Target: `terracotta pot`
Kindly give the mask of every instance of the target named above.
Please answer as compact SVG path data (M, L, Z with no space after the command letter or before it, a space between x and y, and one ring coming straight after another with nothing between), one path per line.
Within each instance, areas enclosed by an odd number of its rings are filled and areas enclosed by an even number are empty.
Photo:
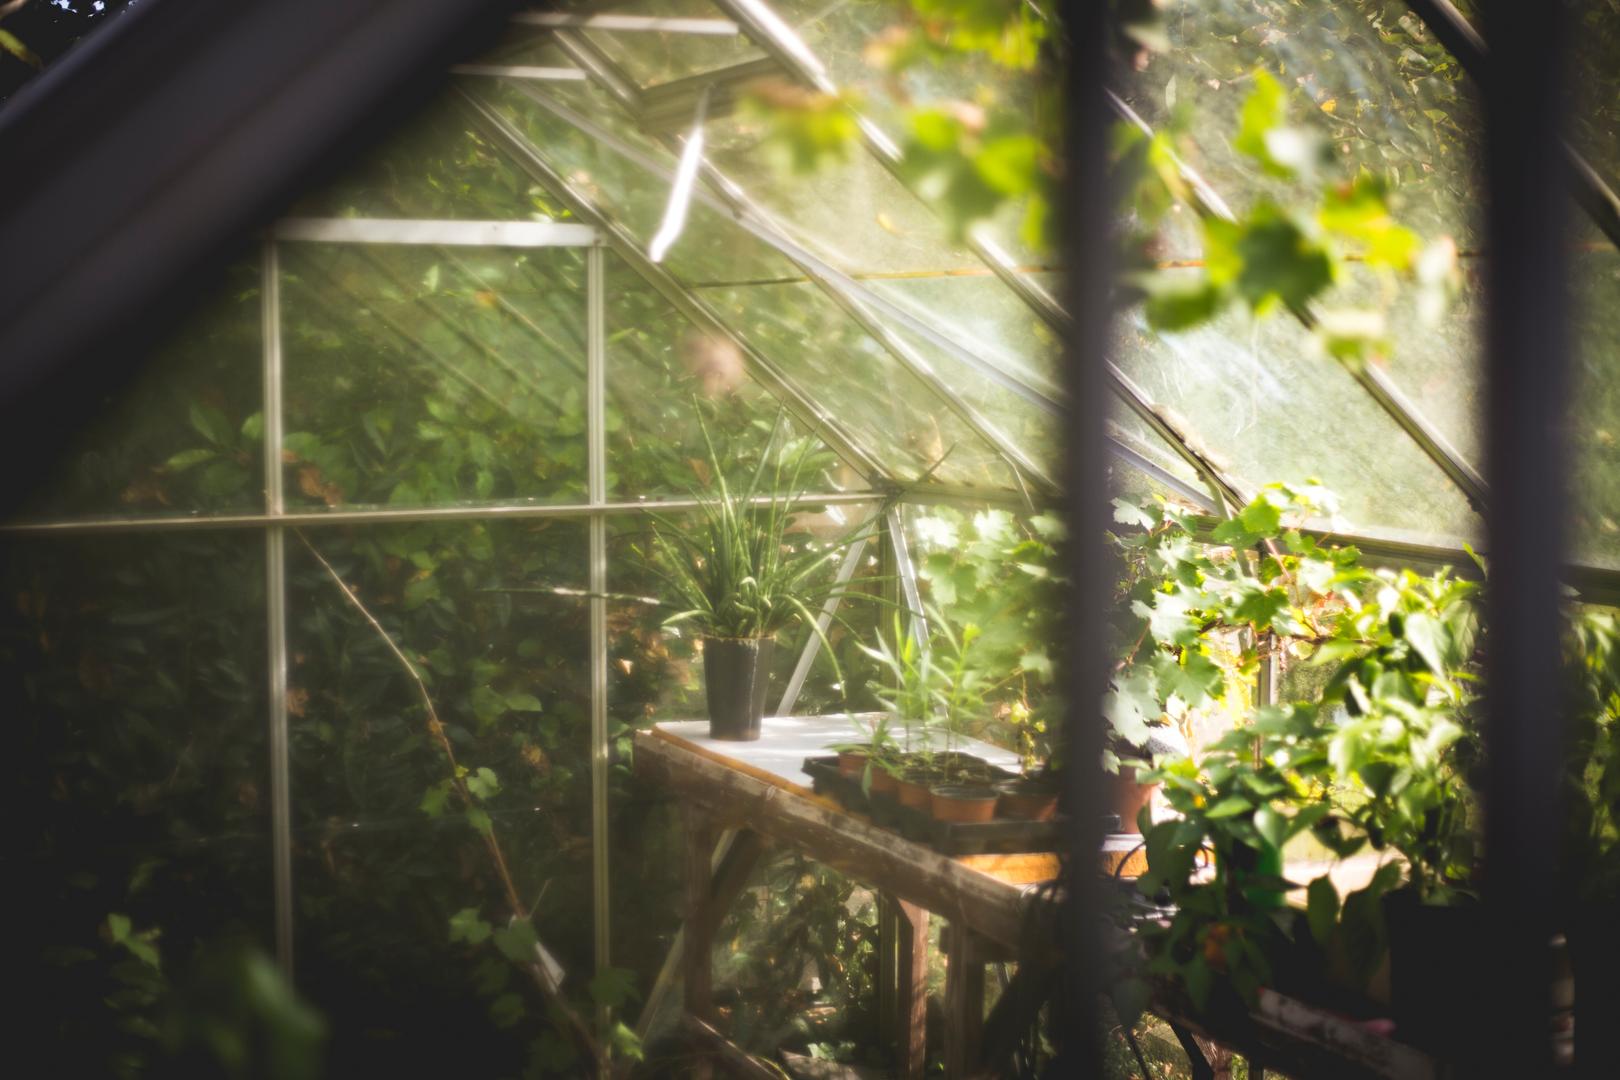
M702 641L705 679L711 739L731 741L753 741L759 738L774 645L773 639L729 639L706 637Z
M1058 793L1053 785L1037 780L1012 780L996 785L999 796L997 812L1002 817L1034 821L1050 821L1056 816Z
M930 809L933 817L940 821L962 823L978 823L990 821L994 818L999 797L995 790L987 787L954 784L935 787L930 791Z
M929 813L931 803L929 785L931 781L927 778L912 776L903 776L896 779L895 797L903 806Z
M1138 784L1135 779L1136 770L1122 764L1118 773L1110 775L1110 786L1108 810L1119 815L1122 832L1126 834L1139 834L1138 817L1141 810L1148 805L1158 784Z
M875 764L871 773L870 792L876 794L894 795L897 791L899 783L898 779L887 769Z
M841 775L847 778L859 780L865 769L867 757L864 753L859 752L839 751L838 756L838 768Z

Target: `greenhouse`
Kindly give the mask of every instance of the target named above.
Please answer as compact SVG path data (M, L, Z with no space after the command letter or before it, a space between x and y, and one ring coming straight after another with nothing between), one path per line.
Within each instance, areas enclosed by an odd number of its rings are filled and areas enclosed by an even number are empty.
M1620 13L1611 2L1551 6L1406 0L1127 0L1098 5L990 0L619 0L548 6L290 1L255 11L185 0L86 4L0 4L6 82L0 108L0 382L11 471L0 489L0 713L9 722L17 1056L63 1076L1615 1076L1620 961L1620 295Z

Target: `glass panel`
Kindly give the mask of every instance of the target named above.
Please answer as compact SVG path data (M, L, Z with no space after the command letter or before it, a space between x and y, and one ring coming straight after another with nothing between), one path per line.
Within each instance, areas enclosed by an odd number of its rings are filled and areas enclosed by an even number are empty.
M1620 143L1615 136L1620 127L1620 67L1614 59L1620 52L1620 20L1611 6L1588 4L1579 6L1573 16L1578 22L1578 32L1570 35L1568 53L1575 72L1570 84L1575 99L1564 118L1569 126L1567 137L1611 188L1620 183Z
M1572 280L1577 283L1579 308L1576 324L1577 361L1572 382L1573 412L1571 430L1573 470L1569 490L1576 509L1568 544L1577 557L1620 563L1620 256L1610 250L1581 255L1572 263Z
M728 339L711 337L696 330L661 296L616 258L608 262L607 305L607 421L608 489L613 498L655 495L684 497L701 488L709 471L700 415L722 461L758 461L781 411L777 401L748 376L741 352ZM848 466L829 454L803 481L817 491L862 486L860 477ZM783 414L777 446L802 438L802 429Z
M1178 115L1184 119L1186 160L1237 207L1262 197L1295 203L1307 189L1266 176L1256 163L1233 150L1230 142L1239 129L1239 113L1257 67L1268 71L1289 88L1293 118L1308 121L1338 149L1339 167L1349 174L1362 167L1385 179L1397 194L1396 217L1426 237L1450 233L1465 246L1476 231L1472 162L1482 128L1473 87L1458 65L1403 5L1377 2L1278 4L1257 0L1169 0L1163 12L1171 48L1143 56L1142 70L1121 81L1126 100L1153 126L1162 126Z
M504 84L488 89L489 98L523 130L543 158L644 244L655 235L667 207L670 182L648 172L600 139L549 112L518 89ZM725 218L694 201L690 206L685 229L666 257L666 265L675 276L688 283L736 282L793 276L792 268ZM560 88L547 86L533 91L537 95L569 106L644 157L672 171L676 161L669 153L637 132L627 116L602 91L573 84Z
M469 121L465 110L453 95L446 92L377 146L367 148L362 157L333 181L301 198L287 216L497 220L549 219L568 216L520 167L493 146Z
M775 160L770 147L761 145L769 130L757 120L731 117L712 120L705 127L705 150L710 162L788 229L793 237L846 273L975 268L983 264L963 245L948 243L940 218L896 180L874 157L856 146L844 163L826 164L809 174L799 174Z
M735 329L810 392L886 464L908 477L920 476L953 446L952 454L935 475L951 482L1009 487L1014 485L1008 468L922 384L817 287L802 283L795 266L728 220L694 205L691 218L667 260L673 275L695 286L739 280L791 283L780 285L717 285L701 293ZM590 187L592 196L643 241L652 236L664 211L661 184L590 136L528 103L517 116L533 130L536 148L562 173Z
M985 268L970 273L906 274L876 278L867 285L921 320L972 350L979 357L1030 386L1056 396L1059 392L1060 343L1047 322L1031 307ZM1045 289L1055 289L1059 283L1054 274L1036 274L1031 279Z
M929 389L815 285L789 285L717 288L704 293L726 319L800 385L807 388L864 445L874 448L882 461L905 479L916 479L930 471L937 480L968 485L1006 488L1016 486L1005 463Z
M255 534L187 532L159 535L0 541L0 708L8 734L7 818L10 833L0 863L16 925L11 974L29 988L12 1008L18 1060L48 1061L59 1075L96 1076L166 1071L172 1064L157 1036L169 988L183 986L239 946L273 949L266 738L263 537ZM123 918L138 944L156 949L162 972L115 939L109 924Z
M586 496L585 367L583 256L577 249L439 249L415 247L283 244L283 324L286 485L288 507L312 508L363 505L415 506L497 501L583 502Z
M1481 534L1481 526L1460 492L1339 365L1317 353L1311 339L1295 320L1281 316L1258 320L1234 312L1190 333L1154 335L1135 312L1116 332L1115 361L1233 478L1251 487L1277 481L1301 482L1314 477L1339 495L1345 521L1360 528L1393 528L1438 537L1472 538Z
M289 697L300 982L332 1020L334 1074L387 1070L416 1075L445 1066L449 1075L516 1075L529 1047L548 1026L520 971L488 941L453 941L449 919L468 908L497 928L511 915L504 882L474 816L449 787L451 763L431 727L421 687L303 545L289 537ZM538 939L566 972L569 992L582 993L592 973L591 938L588 604L583 597L588 527L581 521L536 520L311 530L307 537L419 670L444 734L498 841L520 902L534 906Z
M721 35L663 32L616 32L589 30L584 32L587 37L644 87L730 66L762 57L763 53L743 34ZM637 0L633 3L613 4L612 13L665 17L719 19L725 16L707 0Z
M216 512L247 512L263 510L260 258L256 252L227 266L218 288L199 300L198 310L147 357L139 359L136 375L112 394L45 473L35 495L19 517L45 519L91 516L160 516Z

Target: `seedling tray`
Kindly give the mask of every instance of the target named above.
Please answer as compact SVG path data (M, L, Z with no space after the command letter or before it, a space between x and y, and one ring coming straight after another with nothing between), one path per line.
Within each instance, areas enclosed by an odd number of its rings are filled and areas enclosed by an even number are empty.
M929 813L905 806L888 793L867 794L858 780L840 774L836 756L806 758L803 768L817 793L836 800L847 809L869 816L873 822L946 855L1001 854L1060 851L1062 821L1043 821L1001 818L982 823L957 823L936 821ZM1014 775L997 769L1003 779L1015 779Z

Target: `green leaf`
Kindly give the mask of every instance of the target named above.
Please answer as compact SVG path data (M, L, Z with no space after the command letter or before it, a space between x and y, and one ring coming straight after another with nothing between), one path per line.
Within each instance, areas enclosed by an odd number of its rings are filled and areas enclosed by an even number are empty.
M181 472L203 462L211 460L218 456L216 451L204 448L190 449L171 456L165 463L165 468L172 472Z
M1307 919L1313 938L1321 945L1326 946L1332 935L1339 911L1339 896L1331 879L1327 874L1310 881L1307 890Z
M1269 806L1262 806L1254 812L1253 824L1261 836L1274 848L1280 849L1287 838L1289 831L1288 819Z
M470 793L476 798L482 800L490 798L499 792L500 785L496 775L489 767L480 767L466 778L465 782Z
M480 807L470 807L465 812L466 821L481 834L488 835L493 832L493 823L488 813Z
M1248 798L1239 794L1231 794L1217 801L1205 811L1205 817L1218 820L1244 814L1253 809L1254 803Z
M450 941L455 942L465 942L472 945L478 945L490 938L492 931L490 926L481 916L476 908L468 907L457 912L449 919Z
M528 964L535 962L535 950L538 943L538 937L532 924L526 921L516 921L507 926L495 929L491 936L496 946L504 956L515 963Z
M611 1009L618 1009L627 1002L639 999L634 971L624 968L608 967L602 969L590 979L589 990L591 998L598 1004Z
M542 702L532 693L516 691L506 693L504 700L507 708L513 711L530 712L543 712Z
M0 28L0 49L10 54L23 63L37 70L43 67L43 60L13 34Z
M495 1027L502 1029L511 1028L523 1020L526 1010L522 997L513 993L499 995L491 1004L489 1011L490 1018Z
M425 793L419 805L420 809L431 818L438 818L445 812L451 789L449 781L444 781L429 788Z
M1404 619L1404 637L1435 675L1444 675L1446 671L1445 659L1451 648L1450 636L1445 625L1439 620L1423 612L1415 612Z

